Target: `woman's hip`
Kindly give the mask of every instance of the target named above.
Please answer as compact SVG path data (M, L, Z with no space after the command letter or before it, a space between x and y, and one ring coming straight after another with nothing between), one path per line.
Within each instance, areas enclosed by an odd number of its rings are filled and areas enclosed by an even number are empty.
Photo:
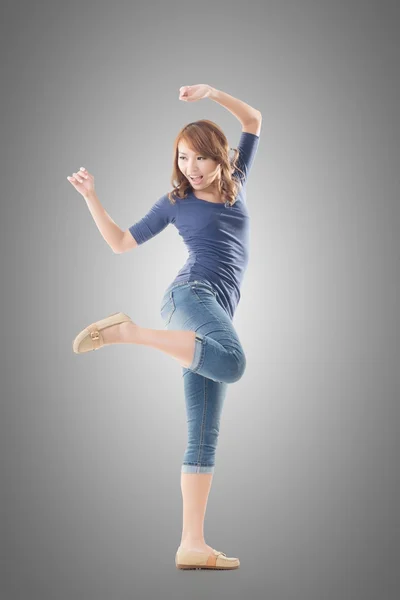
M232 341L234 345L240 344L238 337L230 317L218 302L216 292L208 282L196 281L189 281L170 286L165 292L161 302L160 313L166 329L183 330L192 330L207 335L213 334L219 342L224 338Z

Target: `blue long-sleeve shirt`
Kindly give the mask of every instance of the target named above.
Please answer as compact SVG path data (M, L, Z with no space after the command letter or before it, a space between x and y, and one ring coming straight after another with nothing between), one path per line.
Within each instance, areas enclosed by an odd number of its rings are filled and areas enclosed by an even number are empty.
M250 231L249 218L246 202L246 182L259 145L259 136L248 132L242 132L238 146L239 152L239 166L244 175L237 171L232 175L238 177L242 183L233 206L211 202L197 198L191 189L185 199L176 198L176 203L172 205L166 193L159 198L144 217L129 228L138 245L143 244L166 228L168 224L173 222L184 242L189 254L187 261L180 270L172 283L197 280L209 282L217 294L217 300L232 319L240 299L240 289L249 258L249 235Z

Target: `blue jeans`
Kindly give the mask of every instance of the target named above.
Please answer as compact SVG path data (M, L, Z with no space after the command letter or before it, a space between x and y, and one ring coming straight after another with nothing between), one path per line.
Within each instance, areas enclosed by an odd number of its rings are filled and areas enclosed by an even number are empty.
M167 330L190 330L195 332L195 350L192 364L187 368L183 367L183 380L187 415L188 441L181 469L183 473L214 473L215 457L219 433L220 419L228 384L238 381L245 371L246 361L244 352L229 315L219 303L214 290L208 281L191 281L172 284L166 291L161 302L161 316Z

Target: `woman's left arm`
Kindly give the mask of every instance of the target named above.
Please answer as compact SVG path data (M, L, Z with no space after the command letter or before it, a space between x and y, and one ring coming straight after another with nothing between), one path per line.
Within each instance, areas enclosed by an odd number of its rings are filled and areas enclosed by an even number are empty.
M199 84L191 86L182 86L179 91L180 92L179 99L188 102L194 102L207 97L228 109L242 124L242 131L253 133L259 136L261 128L262 118L261 112L240 100L207 84Z
M243 126L259 121L261 122L262 118L261 112L242 101L224 92L210 86L209 86L209 93L207 97L225 107L240 121Z

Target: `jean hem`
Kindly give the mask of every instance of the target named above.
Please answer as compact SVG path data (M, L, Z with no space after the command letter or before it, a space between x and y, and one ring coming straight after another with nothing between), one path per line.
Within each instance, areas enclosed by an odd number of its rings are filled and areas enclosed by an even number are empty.
M191 364L188 368L196 374L201 367L203 363L204 359L205 347L205 340L203 335L195 332L195 347L193 359Z
M184 473L214 473L215 467L216 466L206 465L204 466L200 465L196 465L182 464L181 468L181 472Z

